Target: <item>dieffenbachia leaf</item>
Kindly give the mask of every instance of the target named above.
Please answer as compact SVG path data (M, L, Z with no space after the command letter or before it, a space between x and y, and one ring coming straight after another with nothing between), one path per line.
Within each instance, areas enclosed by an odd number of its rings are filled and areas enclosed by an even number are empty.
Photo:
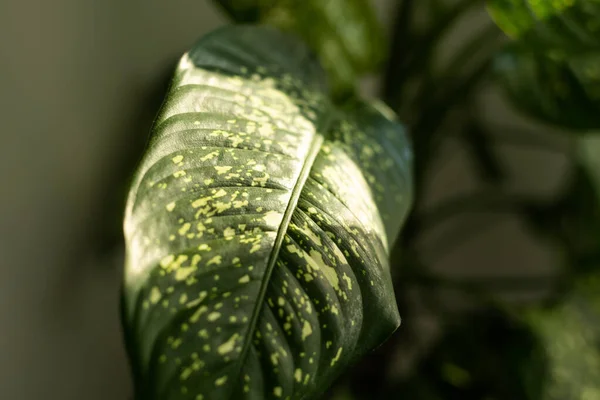
M269 27L236 26L221 29L203 38L181 59L165 102L156 121L148 148L135 176L128 200L124 225L127 248L123 305L123 317L138 398L146 400L309 399L323 391L346 365L379 344L395 330L400 322L386 258L411 203L411 153L404 130L385 107L355 101L335 109L325 93L324 74L305 45Z
M351 87L355 84L357 76L375 71L380 64L385 54L385 37L369 0L253 0L215 0L237 22L251 23L260 22L272 25L280 29L296 33L317 53L333 84L336 91Z
M575 57L563 61L538 54L514 46L510 46L497 56L495 68L500 81L510 100L522 111L542 121L570 129L588 131L600 129L600 54Z
M492 17L500 28L508 35L535 50L556 55L579 54L600 51L600 0L487 0L488 8Z

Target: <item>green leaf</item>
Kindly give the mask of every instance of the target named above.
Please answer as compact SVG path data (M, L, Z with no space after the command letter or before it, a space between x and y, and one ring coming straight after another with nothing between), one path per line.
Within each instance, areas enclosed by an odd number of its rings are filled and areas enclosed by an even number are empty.
M556 55L570 55L600 51L600 0L487 0L488 9L492 17L499 27L509 36L516 39L533 49Z
M399 383L384 399L450 399L471 400L494 399L529 400L574 400L595 399L600 393L600 277L597 273L580 279L561 303L548 307L528 308L522 311L495 309L489 308L465 315L451 323L439 342L429 351L426 357L407 380Z
M363 74L375 71L382 61L385 54L385 37L369 0L306 0L302 1L288 0L216 0L236 22L262 22L299 35L319 56L332 81L334 91L338 92L354 86L358 77Z
M487 399L538 400L545 383L546 367L546 359L544 349L527 324L500 309L486 308L485 309L468 313L449 324L439 341L428 353L426 358L420 362L412 376L397 386L386 398L439 400L444 399L476 400Z
M583 168L587 171L596 189L597 198L600 199L600 138L596 135L587 135L577 139L577 150L578 160Z
M348 364L385 340L400 324L388 263L389 249L407 213L411 200L411 151L404 131L387 109L355 100L336 110L327 96L323 72L305 45L271 28L233 25L203 37L180 61L166 100L155 123L148 148L134 178L127 204L124 226L127 248L123 305L123 317L138 398L146 400L205 399L309 399L322 392Z
M600 277L597 273L580 280L563 303L556 307L532 311L528 313L525 319L539 338L545 349L547 356L549 368L549 375L546 382L543 396L536 397L545 400L573 400L598 398L600 394Z
M572 58L568 61L560 61L509 45L497 58L495 64L496 73L509 99L522 111L539 120L573 130L580 130L587 131L600 129L600 54Z

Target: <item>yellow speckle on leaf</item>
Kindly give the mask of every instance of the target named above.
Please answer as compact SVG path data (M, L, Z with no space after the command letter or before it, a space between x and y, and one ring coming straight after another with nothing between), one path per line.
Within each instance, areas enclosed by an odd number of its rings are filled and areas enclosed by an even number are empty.
M191 368L185 368L182 372L180 376L180 378L182 381L187 380L192 373L193 372Z
M172 202L166 205L167 212L168 211L170 212L174 210L176 203L174 202Z
M237 333L233 335L232 335L229 340L224 343L217 348L218 353L222 355L225 354L229 353L234 350L235 344L236 341L239 335Z
M194 200L191 204L193 208L197 208L202 207L207 205L209 200L211 199L211 196L207 196L205 197L204 197Z
M206 329L200 329L202 330L198 331L198 336L206 339L209 337L208 332Z
M208 309L206 306L200 306L190 318L189 321L192 323L197 323L201 315L205 313Z
M198 250L203 251L211 251L210 245L209 247L206 243L205 243L198 245Z
M302 378L302 370L299 368L298 367L295 371L294 375L295 379L297 382L301 382Z
M232 227L228 227L223 231L223 235L226 240L231 240L235 235L235 229L232 228Z
M163 258L160 262L161 267L165 268L175 260L175 256L172 254Z
M175 279L178 281L183 281L187 279L191 274L197 270L197 267L193 266L189 266L191 267L184 267L177 269L175 275Z
M273 389L273 392L275 396L276 397L280 398L282 395L282 388L278 386Z
M215 385L217 386L221 386L225 384L227 380L227 376L224 376L215 380Z
M206 291L202 291L197 299L193 300L186 304L187 307L190 308L195 306L199 304L207 297L207 293Z
M304 380L304 385L307 385L310 379L310 374L306 374Z
M270 211L265 214L264 219L267 224L271 226L276 226L280 224L282 220L283 216L282 214L275 211Z
M352 290L352 282L349 276L344 272L343 276L341 277L345 280L349 290Z
M336 355L332 360L330 364L330 366L334 366L335 364L339 359L341 355L343 349L341 346L338 350Z
M214 150L216 151L213 151L200 158L201 161L206 161L215 157L219 155L219 151L218 150Z
M156 286L151 289L150 298L150 302L153 304L157 304L160 300L162 297L162 295L158 287L157 288Z
M179 235L183 236L184 235L188 232L191 226L192 225L188 222L184 224L183 224L179 230L178 231Z
M249 274L248 276L247 274L245 275L238 280L239 283L248 283L250 280Z
M227 173L228 171L232 169L232 167L230 166L214 166L215 169L219 175Z
M227 195L227 193L224 189L220 189L211 197L216 198L222 197Z
M339 290L339 279L335 269L326 264L323 260L321 253L314 250L310 250L310 256L307 260L310 266L316 269L321 269L327 279L334 288L334 289Z
M208 315L207 319L212 322L220 318L221 316L222 315L218 312L213 312Z
M307 226L303 228L297 225L294 225L294 228L306 235L306 236L318 246L322 246L322 242L320 236L316 234Z
M313 333L311 324L308 321L304 321L303 327L302 330L302 340L304 340Z
M216 256L215 256L208 261L206 265L219 264L221 264L222 256L218 255Z
M176 164L180 163L183 159L184 157L182 155L178 155L174 157L173 156L172 161L175 165Z

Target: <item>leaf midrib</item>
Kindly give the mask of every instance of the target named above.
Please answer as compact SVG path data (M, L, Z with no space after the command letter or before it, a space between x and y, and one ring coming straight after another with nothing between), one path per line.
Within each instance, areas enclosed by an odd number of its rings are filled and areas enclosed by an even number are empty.
M291 195L289 202L285 211L274 242L273 248L269 256L265 274L262 281L257 298L256 305L249 323L247 332L242 348L237 369L235 376L240 374L246 359L252 340L252 336L256 328L257 323L261 313L263 304L271 274L275 265L285 236L289 227L293 214L296 209L299 199L317 156L321 148L324 138L317 130L313 139L301 170ZM226 398L231 398L232 392L238 388L232 385L229 394ZM329 121L326 122L325 126L329 125Z

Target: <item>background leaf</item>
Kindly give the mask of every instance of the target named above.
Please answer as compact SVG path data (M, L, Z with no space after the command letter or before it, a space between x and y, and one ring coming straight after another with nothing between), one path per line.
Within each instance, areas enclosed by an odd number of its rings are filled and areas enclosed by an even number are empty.
M567 129L588 131L600 129L600 54L572 58L567 61L556 60L515 46L509 46L496 57L495 67L497 75L508 97L520 111L525 113L544 122L557 125Z
M150 144L135 177L129 197L125 220L127 250L123 314L139 399L309 399L322 392L347 364L385 340L400 324L388 263L389 247L407 213L411 198L411 155L403 129L385 109L356 100L337 110L327 97L322 71L305 45L275 30L263 27L236 26L222 29L203 38L181 59L166 100L154 126Z
M508 35L533 49L550 53L556 55L574 55L600 51L600 1L596 0L488 0L487 3L490 14L499 27Z
M543 347L528 325L498 308L486 308L474 312L470 312L453 321L446 329L444 334L405 382L398 382L398 388L392 393L398 398L464 400L497 399L528 400L539 400L545 384L546 364L546 356ZM391 393L382 398L393 398Z
M543 345L548 358L549 374L545 386L543 395L539 397L543 400L574 400L600 397L600 280L597 273L580 279L564 302L554 308L531 311L527 313L526 320L538 337Z
M383 59L386 47L385 40L381 27L377 20L369 0L330 0L326 1L316 0L297 1L293 0L216 0L236 22L263 22L297 34L318 54L324 67L329 74L335 91L342 91L356 85L356 78L363 74L375 71Z

